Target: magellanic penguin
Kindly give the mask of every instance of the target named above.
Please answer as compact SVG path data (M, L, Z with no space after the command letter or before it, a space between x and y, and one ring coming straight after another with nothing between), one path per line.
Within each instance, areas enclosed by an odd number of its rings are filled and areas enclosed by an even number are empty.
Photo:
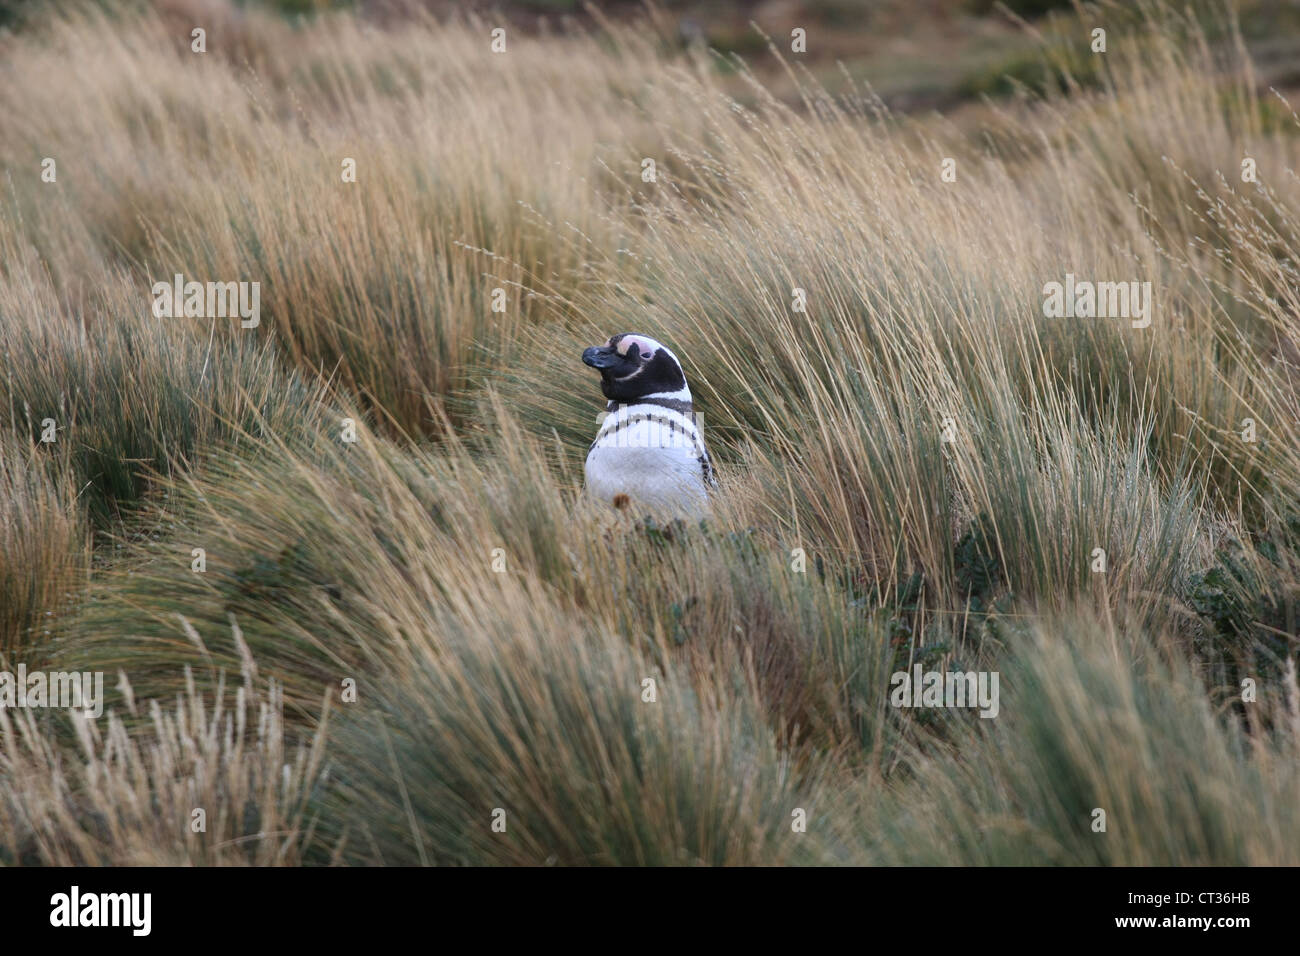
M599 370L608 411L584 462L587 492L596 499L641 516L700 519L709 513L709 492L716 487L713 466L694 413L692 397L678 359L666 346L648 336L623 332L610 338L605 344L585 349L582 362Z

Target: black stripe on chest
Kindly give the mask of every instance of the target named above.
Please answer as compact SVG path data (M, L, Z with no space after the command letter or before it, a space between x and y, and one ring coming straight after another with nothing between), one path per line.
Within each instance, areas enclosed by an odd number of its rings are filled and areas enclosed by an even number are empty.
M630 402L609 401L607 405L607 412L613 413L624 407L632 407L644 405L652 405L662 407L689 417L693 416L693 405L692 401L664 398L657 398L649 397Z
M589 452L604 440L617 435L622 429L645 422L656 424L673 432L679 433L691 441L692 446L703 448L703 440L695 426L688 427L673 419L651 413L634 413L620 420L611 428L602 428L589 447ZM690 402L681 402L677 404L690 408ZM636 405L651 404L651 402L637 402ZM612 408L621 407L616 403L611 403ZM670 400L655 400L665 402Z

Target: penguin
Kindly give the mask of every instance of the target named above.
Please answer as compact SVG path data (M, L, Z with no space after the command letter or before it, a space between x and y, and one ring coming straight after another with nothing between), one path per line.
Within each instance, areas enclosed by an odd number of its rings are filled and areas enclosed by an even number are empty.
M709 495L717 486L713 465L694 413L692 399L680 362L671 350L646 334L620 333L582 353L582 362L600 372L602 393L608 401L607 412L584 461L587 494L620 510L630 508L639 515L699 520L709 513Z

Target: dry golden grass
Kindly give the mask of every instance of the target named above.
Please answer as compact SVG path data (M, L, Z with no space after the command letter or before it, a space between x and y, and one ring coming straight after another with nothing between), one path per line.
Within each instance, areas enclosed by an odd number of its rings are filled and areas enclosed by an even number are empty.
M0 661L16 659L32 644L39 645L50 632L49 619L85 586L90 559L89 538L83 513L69 480L23 442L0 435Z
M514 344L539 298L585 281L584 243L594 236L612 244L617 228L605 218L599 159L623 166L657 143L653 124L636 114L656 73L653 45L629 32L610 50L584 39L516 40L508 55L495 55L468 25L444 30L424 19L403 30L379 31L349 17L323 17L313 29L297 30L265 13L247 12L212 34L210 55L190 52L185 16L148 18L119 29L95 15L52 24L39 43L18 44L5 67L7 78L59 75L56 85L6 82L0 105L7 115L0 164L15 171L46 155L61 161L57 191L29 177L11 177L12 198L62 297L78 302L99 288L105 270L125 269L144 286L173 277L240 276L260 281L265 327L300 368L334 376L408 434L430 430L446 397L467 386L471 372ZM344 160L355 161L356 183L344 182ZM502 289L505 312L492 311L493 289ZM63 106L71 90L78 90L76 110Z
M510 36L507 54L491 54L486 24L415 19L384 29L344 14L290 26L263 13L175 1L151 17L73 13L9 38L0 76L0 349L7 361L0 426L0 640L26 662L127 677L100 723L17 712L0 725L0 861L46 863L772 864L777 863L1164 864L1295 863L1300 835L1295 666L1300 583L1300 301L1297 296L1300 122L1258 92L1230 29L1212 44L1166 11L1115 35L1091 89L991 106L988 135L972 137L939 118L895 118L864 94L834 99L793 69L800 105L779 103L754 79L745 104L724 93L710 62L622 26L591 36ZM581 462L601 408L580 347L631 328L659 336L684 358L724 484L705 526L660 526L601 513L580 497ZM1000 717L912 713L889 706L890 673L913 665L1003 673ZM187 279L261 282L262 323L153 317L150 285L180 271ZM1044 317L1043 284L1065 277L1153 283L1153 323ZM208 54L188 52L193 17L211 17ZM40 181L42 157L57 157L58 183ZM59 423L58 443L37 442L46 416ZM208 809L207 834L188 828L196 806ZM1241 181L1242 157L1257 161L1259 183ZM1097 806L1113 821L1105 835L1090 828Z
M301 845L312 833L303 811L323 771L325 724L309 746L292 747L286 740L279 697L273 681L264 691L253 691L249 682L228 697L218 688L214 699L207 699L192 686L166 711L156 699L147 703L152 729L132 734L122 714L91 721L75 711L71 718L78 746L75 752L63 753L34 711L0 712L0 777L7 782L0 808L0 851L13 861L63 866L114 865L291 865L299 862ZM127 683L129 716L139 716Z

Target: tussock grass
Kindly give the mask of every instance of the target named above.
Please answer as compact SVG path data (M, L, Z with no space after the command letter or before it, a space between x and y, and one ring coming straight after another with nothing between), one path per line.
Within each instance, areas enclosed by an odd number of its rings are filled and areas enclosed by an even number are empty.
M473 628L462 619L445 623L434 640L413 642L406 668L375 683L373 706L356 726L341 730L338 740L349 756L340 768L342 810L334 817L349 835L349 852L360 862L390 863L607 864L772 864L797 857L801 848L788 823L794 809L807 803L808 778L791 767L738 668L733 668L734 689L715 679L704 697L670 662L666 671L615 634L555 627L563 617L543 596L519 588L473 608ZM496 810L504 811L505 833L497 834L489 825ZM654 703L643 700L647 680L653 681Z
M287 438L316 428L323 388L286 368L278 353L249 339L221 335L204 320L173 320L154 317L147 290L120 276L104 276L104 285L85 305L75 306L60 300L49 273L36 262L36 253L0 222L0 247L15 255L0 272L0 348L7 360L0 384L0 423L61 462L76 484L77 492L99 526L107 527L144 494L150 476L193 461L210 447L238 440L240 435L270 429Z
M978 865L1227 865L1286 865L1295 863L1296 797L1297 690L1292 667L1284 689L1268 706L1276 712L1278 733L1272 740L1246 737L1237 725L1223 721L1184 662L1168 661L1140 631L1116 627L1084 613L1036 625L1015 642L1003 665L1005 719L988 720L988 729L961 741L960 752L914 762L915 774L870 822L881 859L891 862ZM1098 809L1105 811L1105 832L1094 830Z
M301 369L335 376L406 434L433 431L446 398L466 388L475 371L511 348L539 298L585 282L584 244L594 236L612 244L616 229L606 218L600 161L634 170L632 144L646 150L657 139L652 123L637 117L657 70L653 42L622 31L611 48L580 38L511 38L508 56L492 54L482 25L440 25L418 18L410 30L376 31L349 17L324 17L297 31L270 14L250 8L213 32L212 55L193 54L177 27L198 15L134 20L127 30L92 12L49 23L5 65L7 77L58 74L57 85L6 83L0 106L7 114L0 164L14 169L64 154L54 212L39 180L11 187L38 243L45 240L38 223L56 215L76 216L80 241L46 254L55 285L66 296L85 294L88 266L125 268L145 287L178 273L202 281L214 276L260 282L264 328ZM355 162L356 183L343 182L345 159ZM582 117L581 123L555 123L554 116ZM61 108L68 95L77 96L77 110ZM498 288L505 311L492 309Z
M31 641L32 631L49 633L48 619L68 603L69 596L81 592L89 566L89 538L83 509L70 482L49 461L14 437L0 435L0 660L15 659Z
M634 29L509 38L509 54L493 56L483 24L415 18L382 28L346 13L287 23L219 3L206 57L187 52L187 0L157 14L83 11L47 17L8 40L0 77L0 354L0 646L10 662L108 674L108 717L0 713L0 860L25 863L844 864L1295 864L1296 635L1300 617L1300 303L1296 296L1299 124L1261 99L1236 34L1151 9L1087 80L996 106L979 136L939 118L897 118L864 92L834 99L793 68L799 101L779 102L753 76L744 103L723 93L707 56L676 54ZM580 348L632 329L662 337L683 359L724 485L709 522L664 525L603 513L581 497L581 463L602 405ZM891 674L914 667L1000 672L998 717L892 707ZM180 272L188 279L261 282L262 323L153 317L149 287ZM1091 281L1151 281L1153 320L1046 318L1043 285L1069 274ZM40 182L41 157L58 157L58 183ZM1259 183L1241 181L1242 156L1257 159ZM188 828L197 805L208 808L208 834ZM342 158L357 159L357 183L341 181Z
M504 439L487 447L444 453L398 448L362 426L355 445L324 438L310 452L269 441L248 456L217 456L197 475L173 482L147 523L169 528L165 537L138 542L120 572L106 572L68 638L67 654L95 669L128 671L138 694L164 693L175 684L177 659L210 676L239 665L238 644L220 637L188 642L175 624L182 615L205 633L217 632L233 615L257 660L283 683L286 699L307 709L319 698L320 686L377 666L415 634L437 635L452 624L446 612L475 593L486 603L506 584L543 588L564 604L570 617L556 623L558 635L595 623L644 652L687 644L704 669L743 645L749 669L765 695L773 718L829 733L837 715L838 681L817 659L831 650L820 642L850 642L855 620L843 593L789 573L789 555L745 528L617 527L593 514L551 475L544 446L519 432L501 410ZM205 550L206 570L194 572L194 548ZM123 635L111 644L98 639L106 630Z
M310 746L288 745L275 685L259 691L247 683L228 695L219 689L214 700L205 699L192 685L166 710L157 699L138 705L149 717L151 729L134 736L128 729L127 713L104 717L102 723L72 714L78 748L66 754L52 741L58 740L32 711L0 711L0 780L6 781L0 799L0 862L70 866L115 865L290 865L299 861L300 847L313 828L304 810L322 775L324 725ZM136 702L130 699L130 717L137 714Z

